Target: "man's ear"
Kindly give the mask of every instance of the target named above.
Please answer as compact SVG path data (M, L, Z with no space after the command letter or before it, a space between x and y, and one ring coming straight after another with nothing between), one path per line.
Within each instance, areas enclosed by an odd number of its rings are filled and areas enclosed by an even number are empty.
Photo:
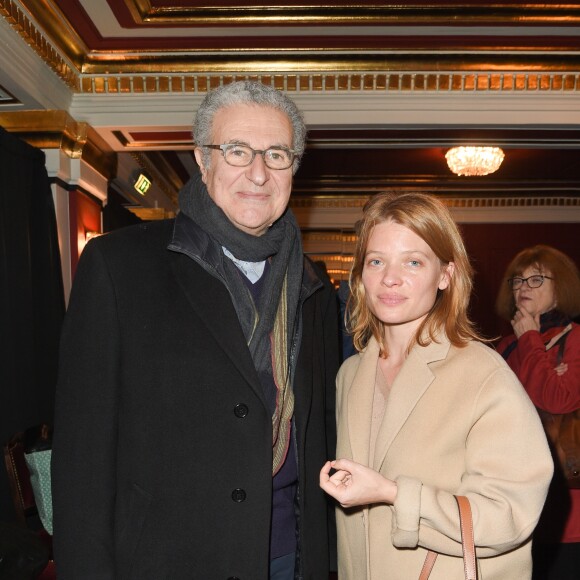
M195 158L199 166L201 173L203 182L206 183L206 178L207 170L204 164L204 156L201 148L197 147L194 150L194 152Z

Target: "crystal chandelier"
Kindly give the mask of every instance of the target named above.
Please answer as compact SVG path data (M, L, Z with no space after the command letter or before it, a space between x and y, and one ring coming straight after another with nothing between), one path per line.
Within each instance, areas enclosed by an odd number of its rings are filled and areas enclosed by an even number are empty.
M449 167L451 171L458 175L473 176L483 176L497 171L501 164L504 158L504 153L501 148L497 147L477 146L460 146L449 149L445 156Z

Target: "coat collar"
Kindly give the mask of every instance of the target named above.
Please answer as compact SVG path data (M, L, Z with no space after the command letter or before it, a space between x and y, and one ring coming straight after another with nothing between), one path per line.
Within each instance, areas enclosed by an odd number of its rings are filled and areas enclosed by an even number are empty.
M369 458L370 440L370 429L374 390L379 352L379 345L373 337L361 355L361 359L348 395L348 408L347 421L353 459L378 471L382 465L388 450L394 439L405 423L420 399L434 379L434 375L429 365L433 362L445 359L450 347L448 339L443 336L437 336L438 342L432 342L426 347L415 345L409 354L394 382L387 403L384 416L378 433L374 457Z
M207 282L207 277L199 275L199 271L191 267L191 261L195 262L217 281L228 292L222 265L224 257L221 247L211 239L209 235L188 218L180 213L175 219L173 235L168 247L171 252L172 269L191 306L196 312L214 338L262 401L266 404L259 378L256 371L231 299L219 301L219 316L216 316L216 296ZM323 285L309 260L305 260L300 296L300 304Z

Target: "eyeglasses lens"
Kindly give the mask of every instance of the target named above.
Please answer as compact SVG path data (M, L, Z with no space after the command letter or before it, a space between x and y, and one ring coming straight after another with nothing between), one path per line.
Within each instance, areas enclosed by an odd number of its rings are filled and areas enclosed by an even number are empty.
M531 288L537 288L542 286L545 277L541 275L535 275L527 278L514 277L509 280L509 283L512 290L518 290L523 286L524 282Z
M292 165L293 159L293 155L290 151L280 148L271 148L264 151L256 151L247 146L241 145L233 145L224 149L224 157L227 163L233 166L244 167L251 164L256 153L261 154L267 167L280 170L288 168Z

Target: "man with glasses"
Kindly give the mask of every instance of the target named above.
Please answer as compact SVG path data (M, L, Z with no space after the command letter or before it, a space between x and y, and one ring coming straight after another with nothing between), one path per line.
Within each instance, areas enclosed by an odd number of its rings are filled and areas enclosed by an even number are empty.
M261 83L242 81L208 92L197 113L194 127L195 155L200 171L180 192L180 212L175 220L145 224L106 235L87 245L78 269L64 331L54 450L55 555L60 578L78 580L84 578L292 580L296 577L314 580L328 579L332 511L318 485L318 468L335 452L334 382L339 360L338 302L333 287L303 254L299 228L288 206L293 176L304 151L306 132L301 113L287 96Z

